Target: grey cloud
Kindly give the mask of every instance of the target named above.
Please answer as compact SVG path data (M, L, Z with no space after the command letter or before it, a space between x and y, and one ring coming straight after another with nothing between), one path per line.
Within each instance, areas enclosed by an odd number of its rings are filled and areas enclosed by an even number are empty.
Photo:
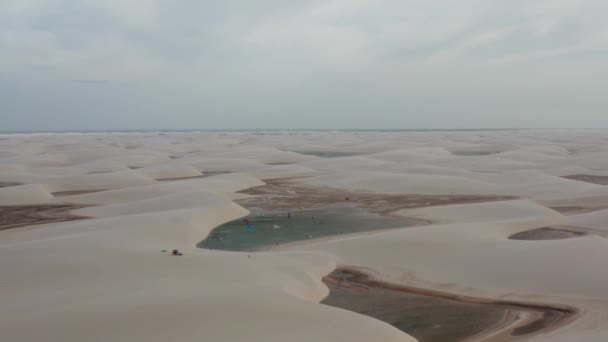
M108 84L114 84L118 83L118 82L110 80L94 79L82 79L80 80L68 80L68 82L76 83L81 84L90 84L94 85L99 84L103 85Z
M4 130L61 129L215 128L380 128L553 127L608 126L605 110L608 103L602 91L608 84L608 69L605 60L608 50L608 26L600 15L608 9L608 4L598 0L474 0L435 2L420 0L315 0L298 2L270 0L252 2L224 1L99 0L84 3L60 0L26 2L7 0L0 5L0 117Z

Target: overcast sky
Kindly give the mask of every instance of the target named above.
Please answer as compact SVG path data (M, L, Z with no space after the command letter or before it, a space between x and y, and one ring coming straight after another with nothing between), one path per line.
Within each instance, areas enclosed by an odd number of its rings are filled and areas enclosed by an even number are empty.
M0 130L157 129L362 128L451 128L608 127L608 0L327 0L323 1L255 0L0 0Z

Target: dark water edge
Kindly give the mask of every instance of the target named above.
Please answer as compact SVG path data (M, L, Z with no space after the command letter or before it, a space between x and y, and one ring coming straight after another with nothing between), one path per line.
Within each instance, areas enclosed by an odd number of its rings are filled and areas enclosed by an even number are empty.
M208 249L236 251L252 251L287 243L303 240L313 239L337 235L419 225L421 221L402 217L382 215L368 212L356 206L348 205L335 205L320 208L297 210L265 210L253 207L249 208L251 212L247 217L232 221L219 226L212 231L207 238L200 242L196 247ZM246 219L252 227L248 231Z
M555 308L499 301L469 300L467 298L449 294L404 287L371 280L362 273L350 270L339 269L322 279L330 290L330 295L320 303L366 315L388 323L423 342L446 342L461 341L503 325L506 317L514 319L527 312L534 312L541 318L528 322L523 322L507 331L510 340L530 335L559 324L573 316L576 311L565 308Z
M562 178L579 181L599 185L608 185L608 176L588 175L571 175L567 176L563 176Z
M507 238L514 240L527 240L531 241L536 240L548 240L565 239L579 237L585 235L584 233L549 227L544 227L516 233Z
M330 295L320 303L355 312L372 317L385 322L414 337L421 342L432 342L459 341L474 335L500 323L507 311L505 308L463 303L429 296L385 289L379 287L356 284L339 284L329 281L324 281L330 290ZM345 275L333 272L330 277L344 280Z
M295 152L300 154L309 155L315 156L323 158L334 158L345 157L362 155L364 153L342 152L320 151L292 151L290 152Z
M491 155L499 153L500 152L494 151L454 151L450 152L454 155L459 156L480 156Z

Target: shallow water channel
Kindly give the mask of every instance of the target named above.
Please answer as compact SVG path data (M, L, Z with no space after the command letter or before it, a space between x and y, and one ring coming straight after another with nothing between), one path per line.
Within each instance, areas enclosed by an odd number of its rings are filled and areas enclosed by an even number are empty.
M494 151L452 151L452 154L458 156L482 156L491 155L499 153L500 152Z
M255 207L247 208L252 212L247 217L235 220L219 226L212 231L207 238L198 244L199 248L236 251L254 251L264 248L297 241L312 239L337 235L419 225L421 221L403 217L389 216L368 212L359 207L351 205L333 205L319 208L285 211L287 210L265 210Z
M362 155L363 153L351 152L347 152L325 151L292 151L294 152L306 155L311 155L323 158L333 158L346 157Z
M554 326L558 326L569 319L575 312L567 308L548 307L532 304L514 303L516 302L482 300L421 289L409 288L371 280L361 273L338 269L323 279L331 293L321 303L366 315L388 323L414 337L421 342L446 342L480 340L484 332L490 332L503 326L501 341L525 340L534 334ZM523 320L519 319L527 316L532 318Z

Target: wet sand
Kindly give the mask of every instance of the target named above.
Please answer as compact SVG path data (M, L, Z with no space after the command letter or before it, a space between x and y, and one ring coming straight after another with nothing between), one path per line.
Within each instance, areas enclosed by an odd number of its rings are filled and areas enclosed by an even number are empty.
M50 194L55 197L61 197L77 195L92 193L104 191L108 190L107 189L104 189L100 190L84 190L66 191L54 192Z
M580 181L594 184L603 185L608 185L608 176L585 175L570 175L568 176L563 176L563 178Z
M558 212L563 215L568 216L572 215L588 213L596 211L608 209L608 207L604 206L591 207L569 206L562 206L558 207L551 207L549 208Z
M210 177L212 176L224 174L231 173L230 171L215 171L211 172L205 172L198 176L177 177L169 178L159 178L154 180L161 181L174 181L190 179L194 179Z
M325 187L304 186L296 184L288 179L276 179L272 180L265 180L266 185L248 189L240 192L245 194L257 196L257 197L236 201L241 205L248 206L255 206L269 210L290 210L294 208L315 208L338 204L355 204L364 208L368 211L386 214L400 210L421 207L498 201L515 199L515 197L503 196L463 195L400 195L357 192Z
M0 230L16 228L25 226L49 223L85 219L85 217L70 214L71 210L79 209L87 206L81 205L27 205L25 206L0 206Z
M454 155L459 156L480 156L491 155L499 153L500 152L494 151L454 151L450 152Z
M573 206L564 206L562 207L550 207L550 209L554 210L564 215L569 215L576 214L584 212L587 209L583 207Z
M424 342L461 341L467 340L484 341L496 340L505 341L514 341L528 338L535 334L553 329L571 321L576 313L575 309L564 307L552 307L534 304L476 298L429 290L386 283L374 280L364 273L354 268L343 268L335 271L322 279L330 290L330 294L322 303L363 314L386 322Z
M295 152L300 154L309 155L315 156L323 158L333 158L346 157L362 155L365 153L347 152L342 152L320 151L292 151L290 152Z
M15 182L0 182L0 188L21 185L21 183Z
M564 239L577 237L585 235L585 233L566 229L567 228L548 227L540 228L517 233L510 236L509 235L509 239L518 240L547 240Z

